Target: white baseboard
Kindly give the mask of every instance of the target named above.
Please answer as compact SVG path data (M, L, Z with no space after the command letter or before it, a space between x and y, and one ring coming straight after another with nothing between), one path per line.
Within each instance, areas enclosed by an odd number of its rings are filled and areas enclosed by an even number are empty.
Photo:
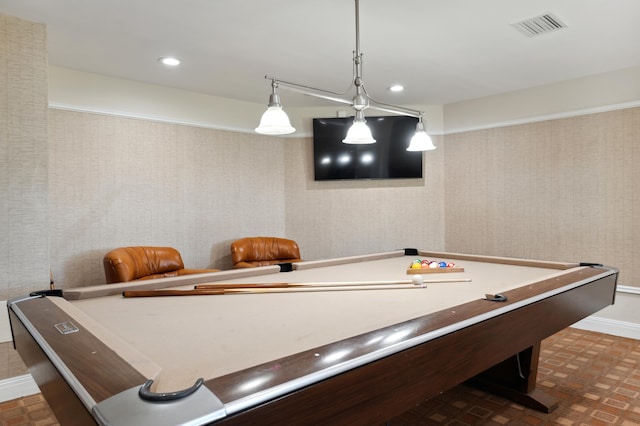
M3 402L34 394L41 393L38 387L30 374L27 374L7 379L0 380L0 402Z
M590 316L572 325L572 327L609 334L617 336L640 340L640 324Z

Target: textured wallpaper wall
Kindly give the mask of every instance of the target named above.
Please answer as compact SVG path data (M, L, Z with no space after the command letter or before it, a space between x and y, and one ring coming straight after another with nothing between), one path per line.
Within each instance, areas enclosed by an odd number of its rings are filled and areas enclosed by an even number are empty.
M439 250L444 249L444 210L443 201L445 192L443 163L444 151L440 137L433 137L438 150L423 153L423 179L334 181L315 182L313 172L313 143L311 138L285 140L285 173L286 203L285 212L287 233L296 238L301 247L303 258L314 259L368 253L411 247Z
M283 139L111 116L51 109L49 117L50 156L49 193L51 224L52 272L60 287L71 287L104 283L102 257L111 248L129 245L170 245L179 249L187 267L231 269L229 245L234 239L254 235L284 236L298 240L304 259L314 259L412 247L442 248L444 239L443 219L442 150L425 154L425 179L388 181L313 182L311 138Z
M446 224L446 246L448 250L531 258L597 262L618 267L621 271L619 284L640 287L640 166L640 107L622 110L521 125L455 134L446 136L445 172L446 192L445 212Z
M0 14L0 265L0 301L19 295L30 289L47 286L49 279L49 243L47 205L47 175L48 161L47 138L47 67L46 32L44 26Z
M425 175L424 179L391 181L314 182L312 175L312 143L310 138L280 139L102 115L55 110L50 111L50 172L51 264L55 279L65 287L103 283L102 256L111 247L134 244L173 245L182 252L187 266L230 268L228 245L233 239L248 235L283 235L298 240L304 258L313 259L408 247L416 247L533 258L603 262L621 268L621 284L635 285L637 245L640 230L637 224L639 175L632 166L640 154L633 138L639 133L639 108L558 120L436 137L439 150L425 153Z
M128 118L51 109L49 117L50 157L49 191L51 238L51 262L55 280L64 288L105 283L102 259L105 253L112 248L131 245L173 246L181 252L185 265L192 268L214 267L224 269L231 268L229 244L237 238L254 235L285 235L283 142L277 138L215 130Z

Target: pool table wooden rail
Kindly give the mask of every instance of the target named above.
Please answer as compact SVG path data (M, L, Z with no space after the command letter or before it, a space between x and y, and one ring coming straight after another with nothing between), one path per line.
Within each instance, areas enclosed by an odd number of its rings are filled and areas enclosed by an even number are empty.
M496 388L502 387L512 398L543 410L552 409L552 404L535 389L538 350L541 340L613 303L618 272L610 268L581 267L559 276L504 292L507 302L493 302L480 299L391 326L205 381L205 386L225 404L229 416L215 423L226 425L262 424L337 424L375 424L401 413L421 402L486 371ZM94 421L90 413L92 406L126 389L141 385L147 379L95 337L71 336L75 348L60 342L50 324L68 320L67 316L46 297L10 304L10 316L15 345L62 424L87 424ZM520 354L525 374L524 379L513 378L513 354ZM327 356L348 349L348 356L333 362L327 362ZM567 269L577 265L554 262L544 262L548 268ZM262 382L249 390L245 384L257 381ZM392 345L383 340L400 336ZM472 256L466 260L486 260L481 256ZM434 252L419 252L423 256L435 256ZM442 257L455 257L450 253L436 253ZM50 351L42 350L51 345L54 360ZM323 267L318 263L307 267Z
M68 300L77 300L91 298L101 297L120 294L125 291L134 290L142 290L161 289L179 286L192 285L240 278L273 274L277 274L281 270L278 265L234 270L230 270L207 273L187 275L157 279L141 280L129 282L115 283L104 285L89 286L63 290L63 297Z
M278 360L278 375L264 387L288 382L320 368L320 362L312 363L316 353L332 353L346 345L351 349L350 358L366 357L374 350L368 342L384 335L411 330L398 345L408 344L409 348L389 354L375 362L367 363L296 391L284 398L265 403L253 408L240 407L237 421L233 415L220 422L232 425L259 420L269 424L286 419L289 424L314 424L320 417L325 424L375 424L396 415L417 404L475 376L521 352L531 351L545 338L614 302L616 275L606 275L594 281L589 281L603 272L595 268L582 268L567 275L527 286L505 292L508 301L496 307L496 302L478 300L445 310L368 334ZM242 384L267 374L273 376L273 363L263 365L207 381L207 385L223 402L229 403L233 412L235 402L252 395L238 391ZM518 383L518 389L509 389L520 402L548 412L547 401L538 402L538 392L534 391L536 370L526 365L526 383ZM577 282L582 284L555 293L559 288Z
M75 333L63 342L59 339L55 328L44 326L68 321L69 317L50 301L47 296L29 300L29 303L20 303L20 309L9 309L14 345L30 371L42 393L62 425L86 425L95 422L91 414L92 405L133 386L139 386L147 379L90 333ZM95 352L95 359L86 355Z
M461 260L475 261L487 263L507 264L511 265L536 267L563 270L578 267L581 263L571 262L564 262L517 258L469 254L461 253L454 253L430 251L418 250L418 255L433 258L443 258Z

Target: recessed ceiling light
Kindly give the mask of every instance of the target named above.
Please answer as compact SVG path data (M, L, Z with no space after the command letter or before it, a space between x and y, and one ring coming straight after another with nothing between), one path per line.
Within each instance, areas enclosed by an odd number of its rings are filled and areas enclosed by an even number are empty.
M176 66L180 64L180 60L176 58L170 57L162 57L164 58L159 58L158 61L163 64L169 66Z
M400 92L404 90L404 88L402 85L396 84L389 87L389 90L393 92Z

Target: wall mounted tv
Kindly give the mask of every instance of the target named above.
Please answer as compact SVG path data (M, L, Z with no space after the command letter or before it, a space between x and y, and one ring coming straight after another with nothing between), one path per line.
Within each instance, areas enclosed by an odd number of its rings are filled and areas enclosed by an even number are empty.
M402 116L381 116L379 117L366 117L367 124L371 130L376 143L363 145L346 144L342 142L353 122L353 117L339 118L313 118L314 172L316 181L331 180L362 179L383 179L422 178L422 152L410 152L406 150L415 131L418 118Z

